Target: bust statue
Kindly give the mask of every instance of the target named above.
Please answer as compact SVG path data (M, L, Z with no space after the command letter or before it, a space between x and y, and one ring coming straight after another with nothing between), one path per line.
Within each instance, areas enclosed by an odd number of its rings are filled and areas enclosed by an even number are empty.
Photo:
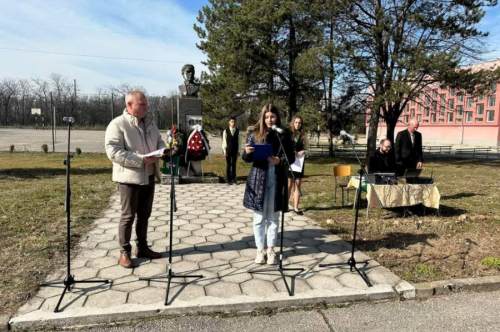
M183 66L181 71L184 78L184 83L178 87L182 97L186 97L197 98L200 86L200 85L194 82L195 69L193 65L187 64Z

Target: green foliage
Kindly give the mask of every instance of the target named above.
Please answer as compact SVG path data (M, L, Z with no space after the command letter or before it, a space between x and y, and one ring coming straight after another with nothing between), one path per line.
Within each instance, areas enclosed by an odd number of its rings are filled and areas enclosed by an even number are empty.
M223 126L230 115L237 115L247 111L252 113L251 118L255 118L255 113L259 113L263 105L268 102L280 105L288 118L300 110L307 97L314 95L320 100L321 94L317 78L317 73L313 71L308 59L316 58L311 50L320 35L314 16L309 7L309 1L301 0L256 0L238 1L210 0L210 6L206 6L200 11L198 19L199 24L194 27L200 37L205 39L198 46L208 57L207 65L210 71L202 75L202 93L205 105L203 110L210 118L209 127Z
M491 269L496 269L500 270L500 257L487 257L482 260L481 263L484 267Z

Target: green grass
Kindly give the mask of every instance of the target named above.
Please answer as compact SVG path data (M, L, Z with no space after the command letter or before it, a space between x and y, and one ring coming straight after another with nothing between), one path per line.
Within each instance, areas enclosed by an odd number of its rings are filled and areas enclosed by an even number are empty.
M0 202L0 223L3 233L0 241L0 313L11 314L29 298L35 294L39 282L43 281L47 274L64 265L65 257L66 214L64 210L65 188L65 167L63 163L65 153L9 153L0 153L0 184L2 195ZM115 186L111 180L111 164L104 154L84 154L71 159L72 169L71 177L72 191L71 203L72 235L73 244L77 243L78 239L89 230L92 222L106 206Z

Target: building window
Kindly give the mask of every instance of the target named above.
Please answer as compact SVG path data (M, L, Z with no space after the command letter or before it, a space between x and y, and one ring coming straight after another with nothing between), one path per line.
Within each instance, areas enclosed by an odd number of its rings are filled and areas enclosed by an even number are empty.
M418 107L418 112L421 112L422 108L422 106L420 103ZM414 118L414 115L413 116Z
M474 100L472 99L474 98L468 98L467 101L467 108L469 108L469 109L473 107Z
M438 99L438 90L436 89L437 90L433 90L433 99L436 100Z
M450 112L448 114L448 122L451 123L453 122L453 114L454 113Z
M440 115L443 116L445 115L445 108L446 107L442 106L440 108Z
M450 95L451 97L455 96L455 88L451 88L450 91Z
M422 121L422 116L423 115L419 114L417 116L417 121L420 122Z
M497 88L497 84L498 83L494 82L490 84L490 93L495 93Z
M492 95L488 97L488 107L495 107L496 97L495 95Z
M412 118L415 117L415 109L411 109L410 114L410 115Z
M468 111L467 113L466 111L466 122L468 123L472 122L472 117L473 113L472 115L473 112Z
M425 116L428 117L430 112L429 113L429 108L426 107L425 110Z
M431 122L434 123L436 122L436 113L432 113L431 116Z
M429 120L423 120L423 123L429 123Z
M448 102L448 108L451 110L453 110L454 106L454 99L449 99Z
M440 118L442 119L439 119L439 123L444 123L445 122L444 119Z
M458 92L458 102L463 102L464 100L464 95L461 91L459 94Z
M458 123L462 123L462 119L461 118L457 118L456 121Z
M483 115L484 113L484 104L477 104L476 107L476 115Z
M429 96L427 95L426 94L425 100L425 104L428 105L430 104L431 100Z
M483 122L483 118L477 118L475 119L476 123L482 123Z
M437 101L433 101L432 104L432 110L435 111L437 110Z
M487 111L486 120L488 122L494 122L494 117L495 111Z
M407 115L405 115L404 119L405 123L408 123L409 121L409 116Z
M463 114L463 105L457 105L456 109L457 111L457 116L462 116Z
M441 100L440 101L441 104L446 104L446 94L441 94L440 97Z
M484 100L484 94L485 93L481 92L478 97L478 101L480 101Z

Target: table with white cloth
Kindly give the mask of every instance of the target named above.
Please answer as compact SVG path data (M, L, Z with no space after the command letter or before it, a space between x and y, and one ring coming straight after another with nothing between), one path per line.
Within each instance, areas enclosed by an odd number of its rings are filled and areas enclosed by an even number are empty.
M407 184L398 182L398 184L390 185L370 184L366 181L362 181L362 191L366 191L367 202L367 209L379 207L382 208L405 207L421 204L426 207L439 210L440 198L439 190L435 184ZM352 177L348 183L348 187L353 187L358 189L359 185L359 177ZM381 201L382 205L381 207L375 193Z

